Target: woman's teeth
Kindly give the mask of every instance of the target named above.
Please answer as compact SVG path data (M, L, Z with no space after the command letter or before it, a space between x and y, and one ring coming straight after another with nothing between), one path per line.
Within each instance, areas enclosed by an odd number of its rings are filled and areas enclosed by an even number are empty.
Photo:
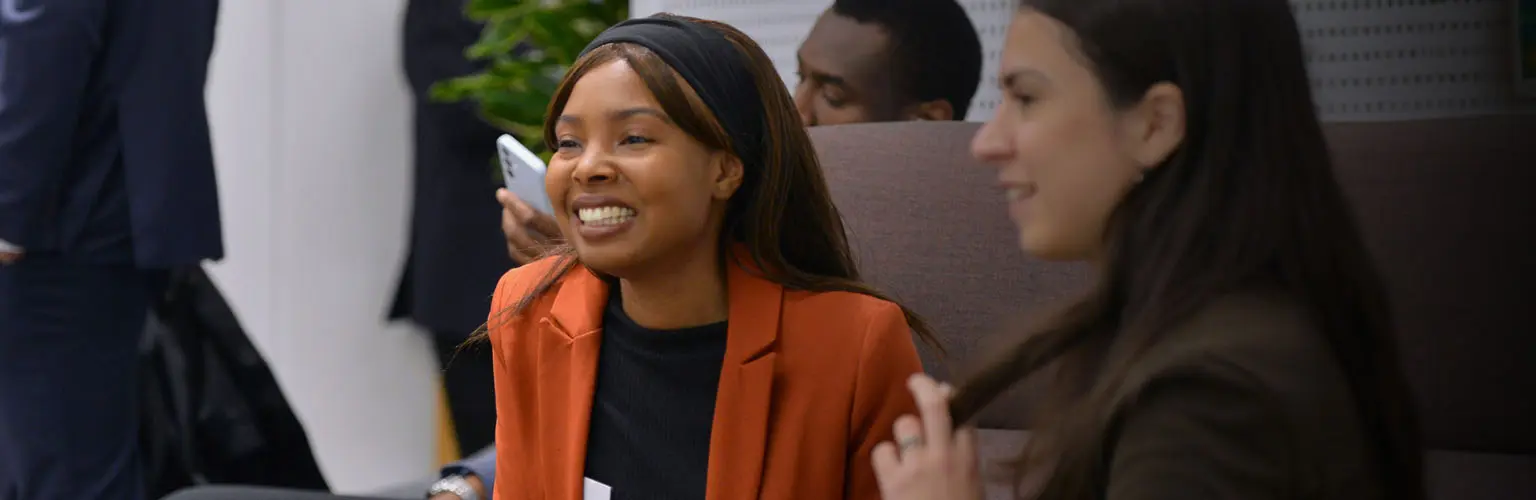
M627 207L611 206L587 208L578 209L577 214L580 221L585 225L592 225L596 226L607 225L615 225L625 222L634 217L635 213L633 209Z

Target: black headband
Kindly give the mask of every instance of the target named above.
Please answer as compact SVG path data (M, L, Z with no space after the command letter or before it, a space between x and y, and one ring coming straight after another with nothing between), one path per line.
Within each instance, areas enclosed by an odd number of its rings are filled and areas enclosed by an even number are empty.
M684 79L713 113L729 136L736 154L750 168L761 159L765 137L765 119L761 98L743 54L721 33L707 26L661 14L651 17L626 20L602 32L581 52L583 56L600 46L616 43L633 43L644 47L656 54Z

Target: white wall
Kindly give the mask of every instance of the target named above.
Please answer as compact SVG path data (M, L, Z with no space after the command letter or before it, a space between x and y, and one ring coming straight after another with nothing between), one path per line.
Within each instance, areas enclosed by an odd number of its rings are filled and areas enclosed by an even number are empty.
M338 492L363 492L431 473L435 458L435 364L424 337L408 327L383 323L404 250L409 188L409 99L399 65L399 29L403 0L224 0L208 95L228 251L226 259L211 269L258 346L263 350L307 429L324 473Z

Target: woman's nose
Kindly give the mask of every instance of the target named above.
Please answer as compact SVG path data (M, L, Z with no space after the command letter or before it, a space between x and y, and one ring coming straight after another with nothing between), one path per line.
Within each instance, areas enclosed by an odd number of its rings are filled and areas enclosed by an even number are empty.
M971 143L971 152L974 158L982 163L995 164L1006 163L1012 156L1012 147L1008 139L1008 135L1003 129L998 120L992 119L979 128Z
M816 125L815 118L813 111L813 95L807 85L802 83L794 89L793 100L797 111L802 121L803 126L810 127Z
M608 154L595 148L587 150L579 160L572 173L573 179L582 184L594 184L608 182L617 179L617 173Z

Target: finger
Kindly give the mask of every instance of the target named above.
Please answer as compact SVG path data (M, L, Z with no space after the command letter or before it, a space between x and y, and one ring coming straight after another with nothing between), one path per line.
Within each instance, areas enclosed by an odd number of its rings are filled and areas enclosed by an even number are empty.
M536 209L509 193L508 209L527 232L535 236L541 241L558 239L561 233L557 223L552 216Z
M893 437L898 448L900 455L904 457L909 456L925 446L927 440L923 432L923 425L919 418L913 415L902 415L896 419L893 425Z
M523 232L522 225L511 211L511 209L503 209L501 216L501 230L509 243L513 241L512 235Z
M970 475L975 475L977 469L976 465L977 461L977 438L975 428L966 427L956 431L953 446L953 450L959 457L957 464L965 472Z
M507 234L509 246L514 249L518 255L515 259L521 258L520 263L526 263L537 259L543 252L543 245L535 240L524 231L519 231Z
M540 241L546 240L549 234L539 227L544 224L538 220L544 214L512 195L508 195L512 197L510 201L511 205L511 212L519 223L524 228L524 232ZM558 229L555 229L553 233L558 234Z
M526 264L535 260L535 256L508 239L506 246L509 257L516 263L520 265Z
M515 244L509 242L506 247L509 257L518 265L523 265L537 260L535 255L518 248Z
M896 444L888 441L879 443L872 451L871 456L872 465L876 474L878 482L885 483L887 477L895 472L901 464Z
M532 219L537 212L529 205L524 202L519 198L509 193L509 204L513 213L520 222L526 222Z
M521 203L520 197L505 188L499 188L497 192L497 199L505 208L514 209Z
M531 216L523 222L534 230L552 239L558 239L561 234L557 221L549 214L536 210L530 208Z
M947 450L950 444L953 429L948 408L948 399L941 390L939 384L925 374L919 373L909 378L908 385L916 401L924 429L925 438L929 447L939 451Z
M520 264L525 264L536 259L541 252L542 245L532 237L528 233L522 224L518 223L512 215L504 211L502 221L502 230L508 245L509 255Z
M961 455L953 462L953 467L957 468L956 475L971 486L970 498L983 498L985 494L985 487L983 483L979 456L977 452L977 436L976 429L972 427L964 427L958 431L955 437L954 452Z

